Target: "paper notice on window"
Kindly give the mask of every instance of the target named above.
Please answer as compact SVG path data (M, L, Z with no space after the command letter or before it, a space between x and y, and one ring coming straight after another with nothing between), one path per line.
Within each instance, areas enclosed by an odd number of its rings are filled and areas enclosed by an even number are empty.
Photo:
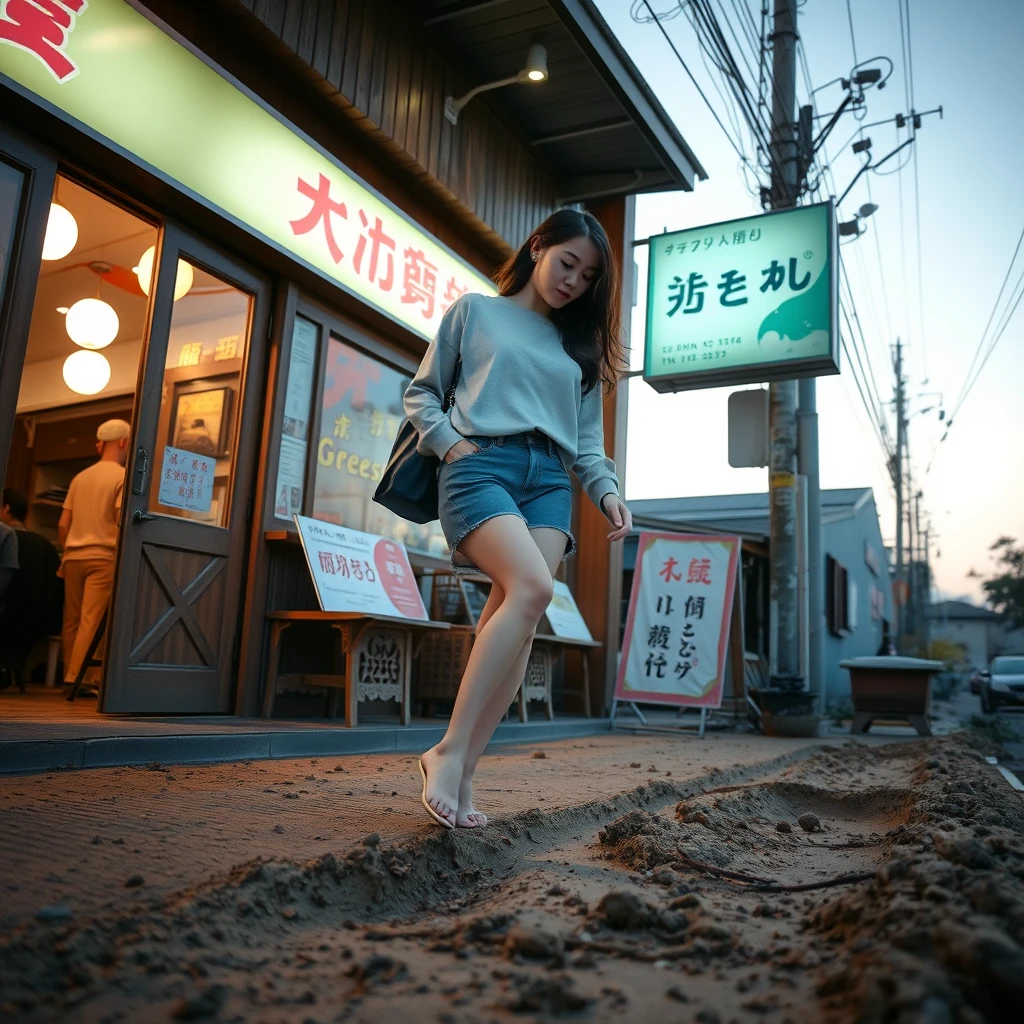
M287 379L274 500L274 515L278 518L290 520L294 514L302 512L311 404L318 332L316 324L297 316L294 322Z
M209 513L211 509L216 462L215 458L199 455L182 449L166 446L160 473L158 498L161 505L203 513Z

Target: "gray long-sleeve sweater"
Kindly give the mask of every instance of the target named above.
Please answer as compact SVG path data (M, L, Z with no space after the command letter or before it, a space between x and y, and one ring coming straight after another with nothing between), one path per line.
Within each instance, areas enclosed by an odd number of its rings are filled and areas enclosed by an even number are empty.
M443 458L450 448L465 437L506 435L538 429L556 443L563 465L576 474L584 491L598 507L604 495L619 492L614 464L604 453L601 386L595 386L583 397L581 367L564 351L558 330L547 317L527 309L505 297L466 294L448 310L404 397L404 411L419 433L418 451ZM445 415L441 405L461 354L462 366L453 408Z

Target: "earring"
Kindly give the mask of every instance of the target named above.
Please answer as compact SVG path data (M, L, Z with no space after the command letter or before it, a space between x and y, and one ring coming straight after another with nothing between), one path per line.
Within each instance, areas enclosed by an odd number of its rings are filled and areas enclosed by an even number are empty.
M536 252L532 252L534 253L531 253L531 258L533 263L536 263L538 259L538 255Z

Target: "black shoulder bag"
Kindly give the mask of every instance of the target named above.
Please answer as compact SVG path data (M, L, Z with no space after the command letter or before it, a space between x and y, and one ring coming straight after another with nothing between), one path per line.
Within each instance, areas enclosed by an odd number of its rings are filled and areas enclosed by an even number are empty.
M438 518L438 497L437 476L439 461L437 457L423 454L416 449L420 434L407 418L401 424L388 462L384 470L373 500L404 519L423 525ZM461 357L457 360L451 384L442 401L442 409L446 414L453 404L461 369Z

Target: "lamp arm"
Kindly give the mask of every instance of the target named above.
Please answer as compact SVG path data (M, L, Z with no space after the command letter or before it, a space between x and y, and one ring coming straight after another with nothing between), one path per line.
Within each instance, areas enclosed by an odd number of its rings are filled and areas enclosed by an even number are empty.
M471 89L460 98L448 97L445 106L445 112L451 122L456 123L458 115L465 106L474 98L481 93L513 84L517 84L520 80L518 75L477 86Z

